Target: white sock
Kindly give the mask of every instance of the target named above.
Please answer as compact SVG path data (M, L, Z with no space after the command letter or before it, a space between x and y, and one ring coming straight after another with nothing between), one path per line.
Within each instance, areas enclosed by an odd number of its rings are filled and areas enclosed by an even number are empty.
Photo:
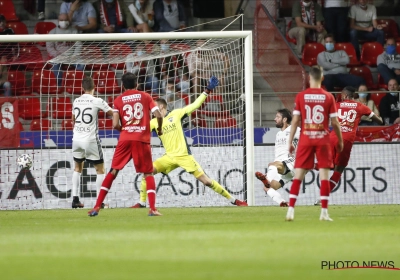
M97 197L100 191L100 189L105 177L105 174L97 174L96 181L96 197Z
M80 187L80 181L81 173L75 171L73 172L72 181L72 197L77 196L79 197Z
M284 200L281 196L279 192L278 192L274 189L273 188L269 188L268 192L267 190L267 195L271 197L279 206Z
M268 167L267 174L266 173L267 177L267 179L269 182L273 182L271 181L275 179L274 178L278 175L278 171L276 166L271 165L271 166Z
M328 209L326 208L321 208L321 215L328 215Z
M235 197L231 196L231 198L229 198L229 200L231 203L235 203L236 199Z

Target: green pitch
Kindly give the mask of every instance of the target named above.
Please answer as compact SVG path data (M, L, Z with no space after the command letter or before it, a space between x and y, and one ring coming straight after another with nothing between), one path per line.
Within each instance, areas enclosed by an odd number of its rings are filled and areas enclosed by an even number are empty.
M130 279L146 280L151 279L191 280L200 279L324 279L400 279L400 270L363 269L333 270L321 269L321 261L358 261L361 266L363 261L393 261L395 267L400 267L400 205L384 206L335 206L330 208L330 215L335 221L331 223L319 221L319 207L296 207L295 222L284 222L286 209L275 207L248 207L160 209L164 217L147 217L147 209L106 209L101 211L99 216L91 218L85 214L90 210L0 211L0 279L69 279L101 280Z

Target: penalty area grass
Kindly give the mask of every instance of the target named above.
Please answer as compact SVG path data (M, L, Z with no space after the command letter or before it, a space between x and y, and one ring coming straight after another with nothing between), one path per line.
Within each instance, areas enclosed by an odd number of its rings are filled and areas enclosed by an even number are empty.
M0 279L64 279L73 280L158 279L184 280L207 279L353 279L400 279L400 270L364 269L328 270L322 262L356 261L362 266L364 262L378 261L379 263L392 261L395 268L400 266L400 207L396 205L373 205L369 206L331 206L329 212L334 222L319 222L320 208L315 206L296 207L295 222L284 222L287 208L270 207L178 208L160 208L161 217L147 217L148 209L103 209L97 217L87 217L88 209L68 210L0 211Z

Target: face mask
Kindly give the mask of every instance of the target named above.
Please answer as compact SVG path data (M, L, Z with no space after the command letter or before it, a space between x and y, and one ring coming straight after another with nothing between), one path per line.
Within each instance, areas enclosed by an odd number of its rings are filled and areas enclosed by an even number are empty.
M334 43L326 43L325 46L327 51L333 51L334 49Z
M59 21L59 27L62 29L67 29L69 26L69 21Z
M309 2L304 2L303 0L303 4L306 8L307 7L311 5L311 1Z
M169 49L169 45L167 44L161 44L161 50L164 51L168 51Z
M392 55L396 53L396 46L392 45L388 45L386 48L386 53Z
M166 90L166 94L169 95L167 94L172 94L174 92L170 90Z
M398 96L398 92L391 92L390 94L393 96L397 97Z
M137 51L137 56L142 56L144 53L144 51Z
M141 5L139 1L140 0L136 0L135 4L135 8L136 6L137 10L140 10L141 9Z
M366 93L360 93L358 94L360 98L366 98L368 94Z

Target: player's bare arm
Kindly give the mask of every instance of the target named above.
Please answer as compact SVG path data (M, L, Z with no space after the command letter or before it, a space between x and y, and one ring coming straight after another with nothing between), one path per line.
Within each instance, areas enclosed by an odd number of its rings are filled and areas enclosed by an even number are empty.
M158 109L153 112L153 113L157 119L158 126L157 131L157 133L160 137L163 134L162 129L163 120L163 116L160 111L159 109Z
M112 109L106 112L107 117L108 116L113 117L113 115L114 111Z
M295 150L295 146L293 144L294 137L296 133L298 127L301 119L300 120L300 115L294 115L292 120L290 134L288 144L289 142L289 154L294 154Z
M113 113L113 128L119 131L123 130L122 129L122 127L120 123L120 119L119 112L115 111Z
M374 116L373 114L371 118L372 120L372 121L380 125L383 125L383 122L381 118L376 116L375 113Z

